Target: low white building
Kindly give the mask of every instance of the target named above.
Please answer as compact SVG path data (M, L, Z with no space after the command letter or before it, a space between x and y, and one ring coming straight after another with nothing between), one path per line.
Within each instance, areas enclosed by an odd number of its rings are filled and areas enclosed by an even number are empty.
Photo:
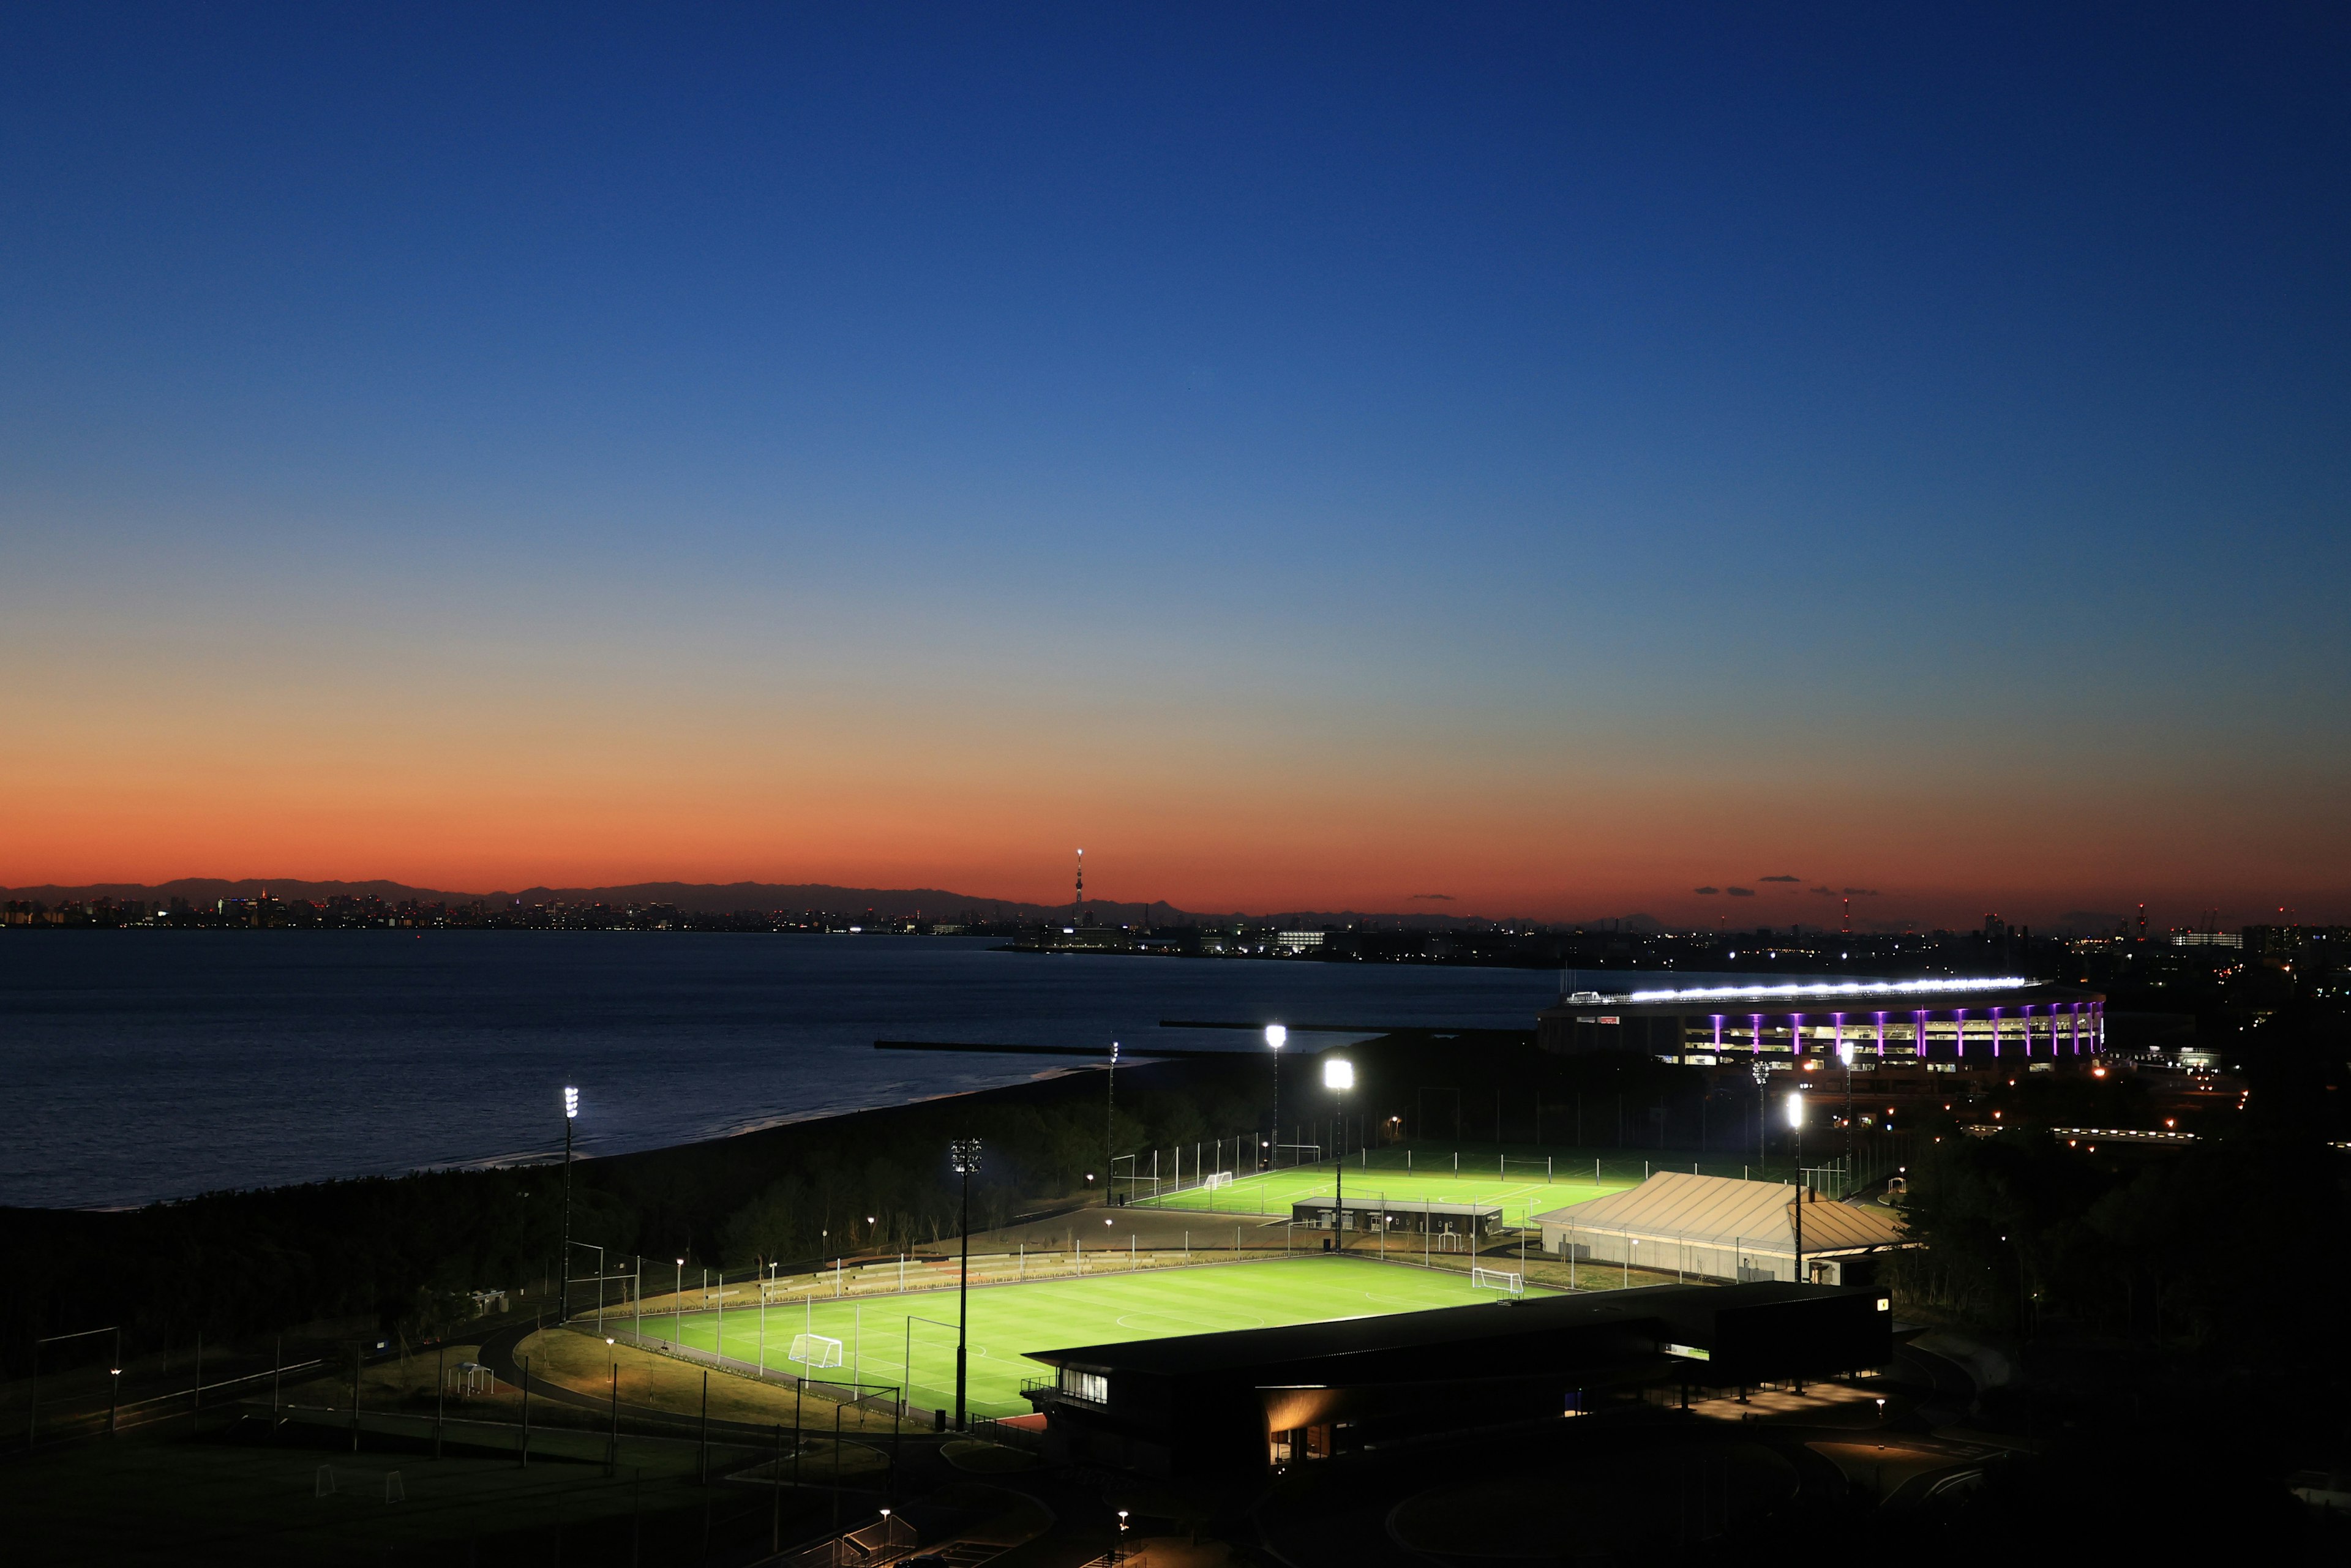
M1799 1279L1797 1189L1792 1185L1666 1172L1654 1175L1635 1188L1538 1215L1545 1250L1564 1260L1670 1272L1679 1279L1738 1281ZM1813 1193L1801 1216L1802 1277L1815 1283L1843 1284L1850 1260L1908 1246L1897 1216L1881 1207L1822 1201Z

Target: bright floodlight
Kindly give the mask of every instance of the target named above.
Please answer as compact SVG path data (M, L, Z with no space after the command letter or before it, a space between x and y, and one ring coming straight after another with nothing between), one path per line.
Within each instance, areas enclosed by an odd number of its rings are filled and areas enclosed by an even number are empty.
M1343 1091L1353 1088L1354 1077L1352 1061L1341 1059L1326 1059L1323 1064L1323 1079L1326 1088Z
M567 1086L563 1092L564 1107L567 1119L576 1119L579 1108L579 1092L576 1087Z
M1788 1096L1786 1110L1788 1124L1792 1128L1800 1128L1803 1125L1804 1105L1802 1094L1792 1093Z
M1285 1026L1278 1023L1267 1026L1264 1031L1266 1041L1270 1048L1276 1051L1280 1050L1286 1041L1288 1032Z

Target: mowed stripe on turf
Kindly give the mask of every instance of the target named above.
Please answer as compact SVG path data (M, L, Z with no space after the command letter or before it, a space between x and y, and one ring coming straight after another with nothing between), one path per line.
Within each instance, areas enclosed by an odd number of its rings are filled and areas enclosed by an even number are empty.
M972 1290L967 1400L977 1414L998 1416L1029 1412L1019 1388L1025 1378L1049 1375L1050 1369L1026 1357L1027 1351L1368 1316L1496 1301L1494 1292L1472 1291L1465 1275L1382 1265L1364 1260L1316 1257L981 1287ZM950 1289L769 1308L767 1317L767 1365L791 1370L787 1359L794 1336L807 1331L840 1340L862 1383L895 1385L904 1375L909 1318L937 1321L914 1322L913 1403L919 1407L952 1405L956 1292ZM753 1306L726 1312L726 1354L747 1362L759 1359L759 1312ZM687 1313L678 1333L686 1344L712 1349L717 1314ZM852 1369L848 1364L818 1375L847 1382ZM650 1333L665 1333L666 1320L645 1325Z

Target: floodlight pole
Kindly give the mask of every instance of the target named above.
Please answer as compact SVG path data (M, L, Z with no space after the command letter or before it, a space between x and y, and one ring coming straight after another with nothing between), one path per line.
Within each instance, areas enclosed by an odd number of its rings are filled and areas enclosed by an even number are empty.
M1353 1082L1352 1063L1346 1060L1325 1058L1323 1061L1325 1085L1332 1092L1338 1106L1343 1125L1344 1116L1344 1092ZM1343 1252L1344 1245L1343 1155L1334 1160L1334 1253Z
M1802 1123L1803 1103L1800 1095L1792 1092L1788 1103L1788 1113L1795 1145L1797 1174L1792 1227L1793 1264L1796 1282L1806 1283L1802 1262L1802 1216L1806 1195L1801 1156L1801 1136Z
M1852 1076L1853 1051L1849 1046L1844 1049L1844 1086L1845 1093L1845 1170L1841 1196L1852 1193L1855 1172L1855 1125L1854 1109L1854 1087Z
M978 1164L980 1145L976 1137L956 1140L951 1146L954 1166L960 1177L961 1200L962 1265L958 1275L958 1335L956 1368L956 1430L967 1429L967 1359L969 1243L969 1179Z
M1273 1127L1267 1165L1268 1169L1277 1168L1280 1145L1280 1051L1287 1037L1286 1026L1278 1023L1266 1026L1264 1033L1267 1043L1273 1054L1272 1111Z
M1758 1167L1768 1166L1767 1150L1768 1101L1767 1089L1770 1074L1768 1066L1759 1059L1751 1064L1750 1071L1758 1088Z
M559 1274L559 1322L569 1321L569 1255L570 1241L571 1166L573 1147L573 1124L578 1112L578 1089L567 1085L562 1092L565 1140L562 1192L562 1244Z
M1114 1102L1115 1071L1119 1061L1120 1042L1113 1040L1106 1083L1104 1190L1106 1203L1115 1207L1114 1138Z

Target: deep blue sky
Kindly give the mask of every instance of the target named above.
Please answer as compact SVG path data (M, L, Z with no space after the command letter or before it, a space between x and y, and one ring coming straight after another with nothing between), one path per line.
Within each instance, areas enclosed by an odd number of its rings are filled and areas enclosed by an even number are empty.
M1708 911L1690 889L1776 873L1880 887L1886 918L2018 908L2323 904L2351 889L2345 720L2351 39L2335 8L1703 8L862 6L666 9L12 6L0 41L0 606L14 682L0 713L46 781L9 785L8 882L185 874L354 874L485 885L673 874L931 883L1049 897L1081 841L1113 894L1196 904L1395 905L1432 889L1497 912Z

